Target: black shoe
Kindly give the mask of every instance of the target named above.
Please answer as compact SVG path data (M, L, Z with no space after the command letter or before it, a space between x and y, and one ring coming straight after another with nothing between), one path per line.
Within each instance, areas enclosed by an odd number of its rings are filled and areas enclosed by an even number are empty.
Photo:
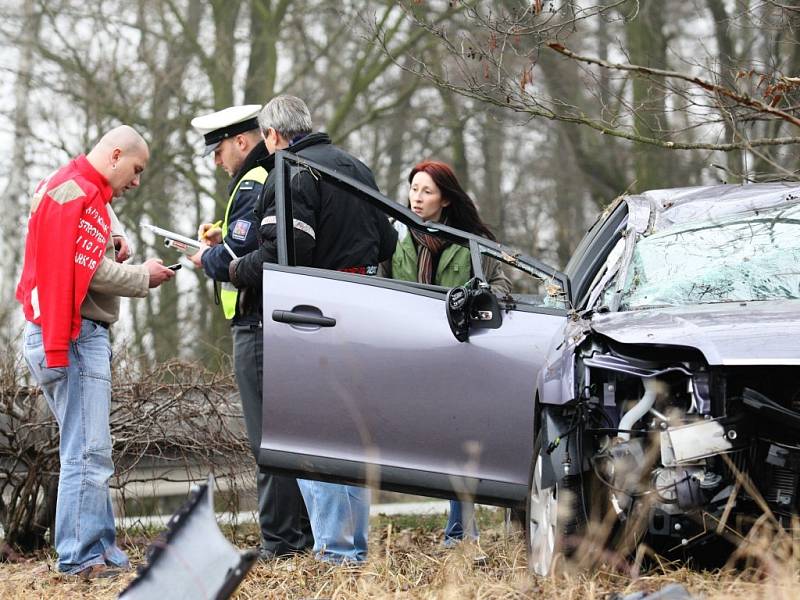
M293 551L289 552L285 552L279 553L269 549L261 547L258 551L259 553L259 560L269 562L273 561L289 559L295 556L300 553Z
M307 550L293 550L278 552L262 547L260 547L258 551L260 561L270 562L288 560L294 557L307 553Z
M258 549L259 557L259 561L268 561L266 562L272 561L278 558L278 556L275 552L262 547Z

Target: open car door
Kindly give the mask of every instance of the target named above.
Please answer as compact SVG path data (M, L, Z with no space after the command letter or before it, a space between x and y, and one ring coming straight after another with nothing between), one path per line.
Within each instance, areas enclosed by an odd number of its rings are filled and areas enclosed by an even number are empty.
M424 223L416 214L357 182L291 154L280 151L275 166L279 264L264 264L264 378L263 431L259 460L262 467L303 477L374 485L387 489L448 497L469 497L488 504L515 505L525 499L532 453L535 381L553 337L565 323L566 276L491 241L438 224ZM480 308L467 315L468 340L459 342L452 324L460 298L443 287L292 265L293 247L291 203L287 197L289 168L300 164L313 168L316 173L357 194L405 226L417 228L471 248L473 272L480 281L486 259L503 262L514 287L504 298L485 298L486 289L463 289L464 294L484 295Z

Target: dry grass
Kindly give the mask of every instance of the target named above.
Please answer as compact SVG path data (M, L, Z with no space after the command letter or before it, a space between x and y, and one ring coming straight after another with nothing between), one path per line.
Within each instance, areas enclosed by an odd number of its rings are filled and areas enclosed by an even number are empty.
M466 598L516 599L525 598L608 600L616 593L625 594L637 591L654 591L671 582L683 583L694 595L710 600L726 598L755 598L786 599L800 597L797 563L793 560L772 562L772 569L699 573L665 564L637 578L602 568L589 573L563 573L552 579L537 578L528 574L521 540L505 536L497 512L481 511L482 537L480 545L468 543L451 550L441 547L443 517L395 517L374 519L370 541L370 560L361 567L341 567L318 563L308 556L256 565L234 597L240 599L326 598L363 600L373 598L451 600ZM97 600L116 597L133 575L114 581L78 582L48 570L53 564L52 557L40 557L39 561L13 565L0 565L0 597L6 600L88 598ZM120 540L128 547L134 564L141 564L143 550L150 536L131 537L130 533ZM230 534L238 546L246 547L255 544L254 530L244 527ZM483 565L473 560L479 553L488 557Z

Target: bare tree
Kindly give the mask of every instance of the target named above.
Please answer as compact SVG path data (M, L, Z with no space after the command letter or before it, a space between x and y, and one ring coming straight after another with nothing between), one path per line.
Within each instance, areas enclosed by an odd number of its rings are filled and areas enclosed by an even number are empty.
M589 214L623 191L711 181L796 176L800 51L797 44L798 2L698 0L666 6L653 0L535 1L343 1L308 0L302 7L285 0L87 2L40 0L5 9L1 41L19 48L15 77L17 110L7 112L9 127L23 142L11 146L6 198L18 197L16 225L24 224L24 197L36 181L70 156L85 150L105 128L124 120L141 129L151 143L152 159L142 185L118 210L141 256L156 254L175 260L139 229L140 222L152 222L191 235L198 223L222 216L228 178L195 154L199 138L189 125L191 117L235 103L266 101L272 94L290 92L307 99L318 127L374 167L381 188L403 202L408 168L425 157L449 161L499 236L562 263L579 237ZM132 306L131 348L154 361L181 353L217 366L229 345L227 328L205 274L185 269L175 286ZM4 240L5 289L12 291L22 249Z
M18 49L19 55L18 67L15 74L13 105L14 109L10 116L12 127L12 148L6 182L2 195L4 202L5 218L0 221L0 238L7 240L17 239L27 215L28 207L28 183L24 178L29 165L29 154L31 143L30 113L27 100L32 88L32 65L35 58L35 45L41 25L40 15L31 4L25 4L21 17L22 28L10 41ZM8 278L0 288L0 323L11 322L11 313L17 308L14 298L16 281ZM23 249L22 244L8 244L6 251L0 252L0 272L12 275L20 271ZM11 342L12 334L0 331L0 343L7 345Z
M785 70L796 51L797 4L760 3L759 24L769 25L770 33L782 42L772 49L771 62L731 52L731 40L719 34L719 48L709 48L697 34L712 25L717 33L726 26L729 34L746 34L747 27L736 28L738 21L724 15L712 2L713 24L703 8L669 6L647 0L610 0L602 2L507 1L499 4L484 2L451 2L449 7L437 9L426 3L402 3L407 18L445 48L449 57L444 65L432 65L420 57L411 68L422 78L474 99L531 116L582 126L607 136L669 150L760 151L777 146L795 145L800 141L798 105L800 98L800 81ZM653 155L644 147L635 156L636 168L645 187L664 182L663 155ZM539 76L555 53L581 69L562 71L563 84L556 86L552 72L544 84ZM600 29L613 29L614 46L594 56L585 51ZM730 122L772 124L770 133L761 128L730 127ZM377 40L383 41L385 32L378 22L373 29ZM445 25L440 24L444 14L451 16ZM680 35L687 28L696 34ZM747 9L751 19L756 9Z

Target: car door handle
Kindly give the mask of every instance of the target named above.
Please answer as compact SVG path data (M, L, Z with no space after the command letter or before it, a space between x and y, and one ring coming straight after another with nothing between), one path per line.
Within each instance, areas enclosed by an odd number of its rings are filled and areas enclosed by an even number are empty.
M325 316L275 309L272 314L273 321L291 324L298 324L313 325L321 327L334 327L337 319Z

